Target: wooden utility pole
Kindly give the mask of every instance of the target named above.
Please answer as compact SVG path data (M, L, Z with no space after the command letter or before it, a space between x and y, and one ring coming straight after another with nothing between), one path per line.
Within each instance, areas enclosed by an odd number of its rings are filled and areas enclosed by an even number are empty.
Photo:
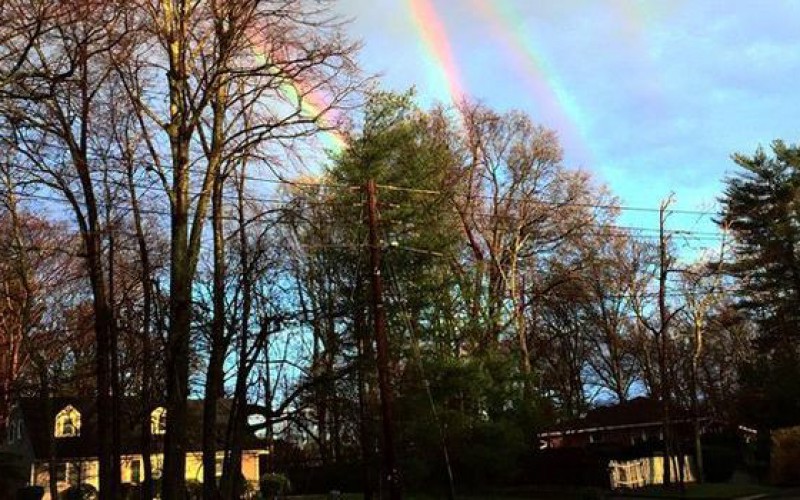
M381 272L381 250L378 229L378 222L376 188L375 180L369 180L366 185L367 203L367 213L369 232L371 279L371 309L373 318L376 341L378 381L381 405L383 440L383 479L382 484L388 491L390 500L401 500L400 475L395 456L392 405L392 396L389 369L389 348L386 330L386 319L383 298L383 288Z
M667 352L668 328L671 317L667 309L666 298L666 291L669 268L669 259L667 253L667 240L665 234L665 227L666 211L672 200L672 195L666 201L662 202L659 212L659 278L658 307L660 319L659 337L657 344L659 369L660 373L660 392L663 414L664 467L663 483L669 487L671 480L672 437L670 419L671 394L669 384L670 378L667 367Z

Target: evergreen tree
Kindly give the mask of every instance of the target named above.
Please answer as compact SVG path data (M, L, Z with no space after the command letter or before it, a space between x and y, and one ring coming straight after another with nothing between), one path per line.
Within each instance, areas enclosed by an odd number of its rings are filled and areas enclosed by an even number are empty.
M738 154L732 158L744 171L727 179L723 199L723 212L720 223L729 227L734 243L733 261L727 268L737 282L739 293L737 306L756 326L758 355L754 361L740 370L740 402L750 409L751 423L765 428L794 424L800 414L800 369L798 365L798 340L800 336L800 227L799 223L800 147L775 140L771 156L760 147L753 156Z
M795 350L800 329L800 237L798 188L800 184L800 149L796 146L790 146L781 141L775 141L772 146L773 157L760 148L752 157L736 153L733 160L745 171L727 179L723 199L723 216L721 223L728 225L734 239L734 261L729 269L738 282L741 295L739 305L760 327L762 347L768 350L775 348Z

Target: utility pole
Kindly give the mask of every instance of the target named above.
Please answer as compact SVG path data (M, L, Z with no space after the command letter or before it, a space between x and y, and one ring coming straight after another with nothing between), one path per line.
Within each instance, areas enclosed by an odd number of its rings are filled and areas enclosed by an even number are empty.
M667 352L668 328L671 317L667 309L666 300L666 289L670 263L667 253L667 240L665 234L666 211L672 200L672 194L668 199L662 202L659 211L659 278L658 307L660 319L659 338L657 343L660 378L660 388L662 404L664 453L663 483L668 486L671 484L672 434L670 420L671 394L669 385L670 379L667 364Z
M376 185L374 180L370 179L366 184L368 225L369 229L370 258L371 274L371 308L374 325L376 341L378 381L381 404L383 440L383 484L388 488L389 500L401 500L400 475L395 456L392 405L392 396L389 369L389 348L386 330L386 319L383 298L383 288L381 270L381 251L378 224Z

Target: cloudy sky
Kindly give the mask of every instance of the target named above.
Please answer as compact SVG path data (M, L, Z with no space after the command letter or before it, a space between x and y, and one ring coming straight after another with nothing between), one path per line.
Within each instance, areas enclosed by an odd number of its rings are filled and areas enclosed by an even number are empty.
M677 208L710 210L721 190L721 179L734 168L729 155L734 152L751 152L777 138L797 142L800 117L800 0L342 0L337 8L353 20L348 30L365 44L360 59L366 71L382 74L382 86L399 91L415 85L422 103L448 102L460 92L500 110L516 108L528 112L536 121L559 131L568 164L590 170L628 205L657 208L659 201L674 190ZM709 222L678 216L672 224L687 229L713 230ZM625 215L639 225L654 226L654 215Z

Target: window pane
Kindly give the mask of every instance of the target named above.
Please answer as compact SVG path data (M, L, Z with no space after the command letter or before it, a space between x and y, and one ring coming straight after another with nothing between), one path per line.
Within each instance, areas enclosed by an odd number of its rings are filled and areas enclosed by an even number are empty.
M133 460L131 464L131 478L132 482L137 483L141 482L141 462L138 460Z

